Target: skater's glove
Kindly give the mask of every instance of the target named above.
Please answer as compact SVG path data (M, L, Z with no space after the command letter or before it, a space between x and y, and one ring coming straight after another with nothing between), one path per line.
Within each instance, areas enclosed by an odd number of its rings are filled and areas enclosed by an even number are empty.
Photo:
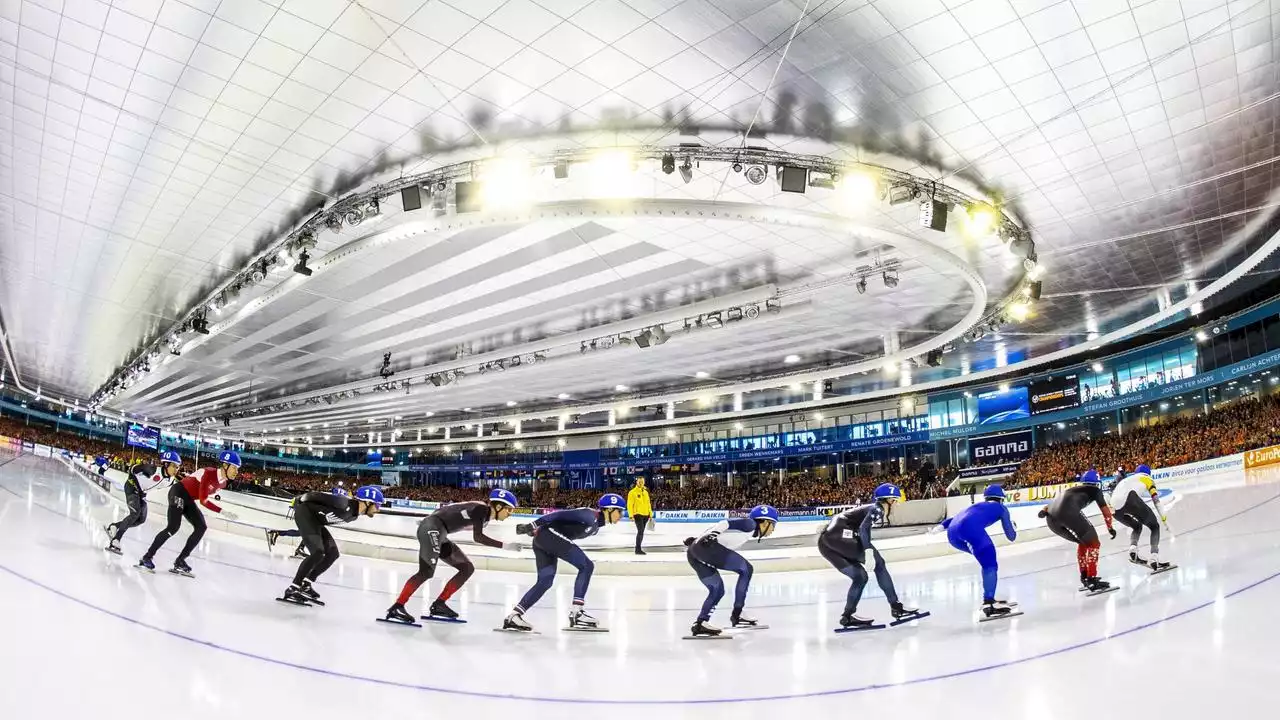
M534 527L532 523L524 523L516 525L515 531L517 535L522 535L533 536L535 533Z
M238 520L238 516L233 512L224 508L219 514L222 518L229 521L233 521Z
M1108 527L1108 532L1111 539L1115 539L1117 536L1117 530L1113 527Z
M1047 508L1043 508L1038 512L1037 517L1042 519L1047 517L1048 513Z
M523 550L524 546L522 543L516 542L504 542L502 545L502 549L513 552L519 552Z

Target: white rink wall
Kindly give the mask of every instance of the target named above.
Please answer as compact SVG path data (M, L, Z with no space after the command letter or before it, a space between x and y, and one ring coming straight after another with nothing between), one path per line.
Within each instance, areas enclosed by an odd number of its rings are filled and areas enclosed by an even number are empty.
M719 520L694 518L659 521L645 533L646 557L631 554L635 530L629 519L602 529L598 535L579 542L583 548L591 550L597 573L619 575L672 575L688 573L682 541L714 525ZM344 553L414 563L417 556L416 526L427 512L394 508L414 515L380 515L331 528ZM1182 493L1214 491L1259 482L1280 481L1280 464L1245 472L1243 454L1234 455L1155 471L1156 484L1169 496L1164 502L1166 509L1173 507ZM828 520L784 518L773 537L793 540L783 547L745 545L741 551L761 573L826 568L813 543L794 541L799 537L815 537ZM218 502L238 515L233 522L206 512L210 528L239 535L262 537L265 529L292 529L287 501L251 494L223 491ZM1068 484L1011 491L1008 505L1019 532L1019 544L1050 536L1037 512ZM888 560L898 561L953 554L943 534L878 538L875 545ZM908 501L894 508L892 522L896 526L937 522L972 504L968 496ZM473 544L465 531L452 537L481 569L533 572L530 552L509 552ZM514 533L515 526L531 516L514 516L504 523L489 523L487 535L503 541L528 541ZM124 472L107 470L112 498L123 504ZM97 481L97 473L81 460L65 461L87 480ZM154 512L165 512L166 490L157 490L147 496ZM990 529L998 545L1007 544L998 525ZM280 538L280 547L293 548L295 538ZM1088 512L1101 525L1100 511L1093 507Z

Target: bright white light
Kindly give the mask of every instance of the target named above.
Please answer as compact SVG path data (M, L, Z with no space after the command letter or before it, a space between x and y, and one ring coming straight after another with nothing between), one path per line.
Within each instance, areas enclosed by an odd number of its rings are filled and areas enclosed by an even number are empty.
M709 377L709 373L705 371L697 371L694 376L698 379L705 379Z
M737 431L741 431L745 428L744 427L743 423L739 422L736 422L733 427Z
M798 363L801 359L799 355L795 354L788 354L784 359L784 363L793 364Z
M697 402L698 406L703 408L710 407L715 399L711 396L704 395L697 398Z
M899 369L897 363L886 363L883 367L883 371L888 374L892 375L897 373Z
M1022 302L1010 305L1008 310L1010 318L1016 321L1024 321L1030 316L1030 306L1026 303L1020 303Z
M595 155L585 166L589 191L596 197L611 198L619 198L630 197L634 195L635 174L633 168L633 158L631 152L624 150L603 150Z
M803 387L802 383L797 382L790 385L790 391L798 393L803 392Z
M630 388L626 385L622 384L615 385L615 392L627 392Z
M816 421L820 421L824 419L824 415L820 412L815 412L813 415L813 419Z
M563 438L558 438L556 442L559 447L563 448L566 444L566 440Z
M999 390L1002 392L1007 392L1010 388L1009 384L1007 383L1003 383L999 385Z
M506 402L506 406L509 407L515 407L518 403L516 402L518 401L510 400Z
M518 450L523 449L524 446L522 442L518 441L514 443L514 448Z
M477 451L483 451L486 447L482 444L477 444L475 447Z
M608 441L612 444L616 444L618 441L618 436L612 434L608 436Z
M879 196L879 180L877 176L867 171L858 171L842 175L836 186L837 196L841 212L857 212L865 208L877 200Z
M977 204L967 207L963 215L963 231L966 236L973 239L983 238L991 234L995 227L997 216L995 209L988 205L982 204Z
M1206 341L1208 338L1207 334L1202 330L1196 332L1195 337L1197 341L1202 342Z
M530 205L533 199L533 172L528 158L520 156L509 156L490 160L483 165L482 178L482 195L484 206L487 210L521 208Z
M667 438L673 438L677 435L676 434L673 430L667 430L665 434ZM1275 380L1273 377L1273 381Z
M1095 373L1100 373L1104 371L1104 366L1099 362L1094 362L1091 367L1092 371Z
M566 400L571 398L570 394L566 393L559 393L557 397L560 400Z

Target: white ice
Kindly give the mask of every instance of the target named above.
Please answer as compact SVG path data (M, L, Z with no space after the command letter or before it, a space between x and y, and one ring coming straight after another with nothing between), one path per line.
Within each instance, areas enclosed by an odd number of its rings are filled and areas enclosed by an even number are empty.
M1280 640L1280 484L1259 484L1183 497L1169 519L1178 535L1163 551L1180 569L1154 577L1123 559L1127 538L1104 542L1102 574L1123 589L1094 599L1078 595L1073 546L1050 539L1002 550L1001 595L1019 601L1026 616L1005 622L975 623L979 584L976 564L966 557L898 563L890 567L903 598L934 613L921 623L869 633L832 634L848 582L833 571L756 575L747 608L772 628L721 642L682 641L704 594L696 578L597 577L589 593L589 608L613 632L595 635L561 633L573 579L566 575L528 617L545 634L527 637L492 632L533 575L478 572L454 603L470 624L405 628L376 623L413 567L344 556L318 586L329 606L302 609L275 602L295 567L285 552L269 556L264 544L212 531L192 559L196 580L163 572L189 530L186 525L156 559L162 570L153 576L131 568L163 521L157 514L125 537L123 558L104 553L102 527L121 514L119 507L56 461L24 456L0 465L0 712L5 718L290 718L562 716L566 713L608 713L610 717L813 717L1078 718L1085 714L1107 717L1275 717L1276 646ZM886 619L889 611L873 581L859 611ZM422 612L441 579L415 597L413 610ZM727 623L728 605L723 603L712 622Z

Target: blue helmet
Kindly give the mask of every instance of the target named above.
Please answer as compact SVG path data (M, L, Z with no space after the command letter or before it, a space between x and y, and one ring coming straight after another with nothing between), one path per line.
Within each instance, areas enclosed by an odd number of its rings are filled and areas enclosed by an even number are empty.
M355 496L357 499L373 503L380 506L385 502L385 497L381 487L374 485L362 486L356 491Z
M599 498L598 507L602 509L614 508L621 509L625 508L625 501L620 495L613 493L606 493Z
M490 503L501 503L513 508L517 505L516 496L511 491L500 488L496 488L491 491L489 498Z
M238 468L241 466L241 460L239 456L235 451L229 450L225 450L219 453L218 459L220 463L231 465Z
M181 465L182 461L181 457L177 452L170 450L166 450L161 453L160 458L160 463L171 463Z
M1152 473L1150 466L1145 464L1139 464L1135 470L1135 474L1144 474L1150 476Z
M875 488L873 495L876 500L902 500L902 495L901 488L891 483L884 483Z
M336 496L349 497L348 491L341 487L336 486L331 489L331 493Z
M1001 486L997 484L993 484L986 487L983 494L984 498L991 499L997 499L1004 500L1006 495Z
M1101 480L1096 470L1094 469L1089 469L1079 477L1081 483L1097 485L1101 484Z
M749 518L753 520L769 520L777 522L779 518L779 514L776 508L767 504L762 504L756 506L749 511Z

